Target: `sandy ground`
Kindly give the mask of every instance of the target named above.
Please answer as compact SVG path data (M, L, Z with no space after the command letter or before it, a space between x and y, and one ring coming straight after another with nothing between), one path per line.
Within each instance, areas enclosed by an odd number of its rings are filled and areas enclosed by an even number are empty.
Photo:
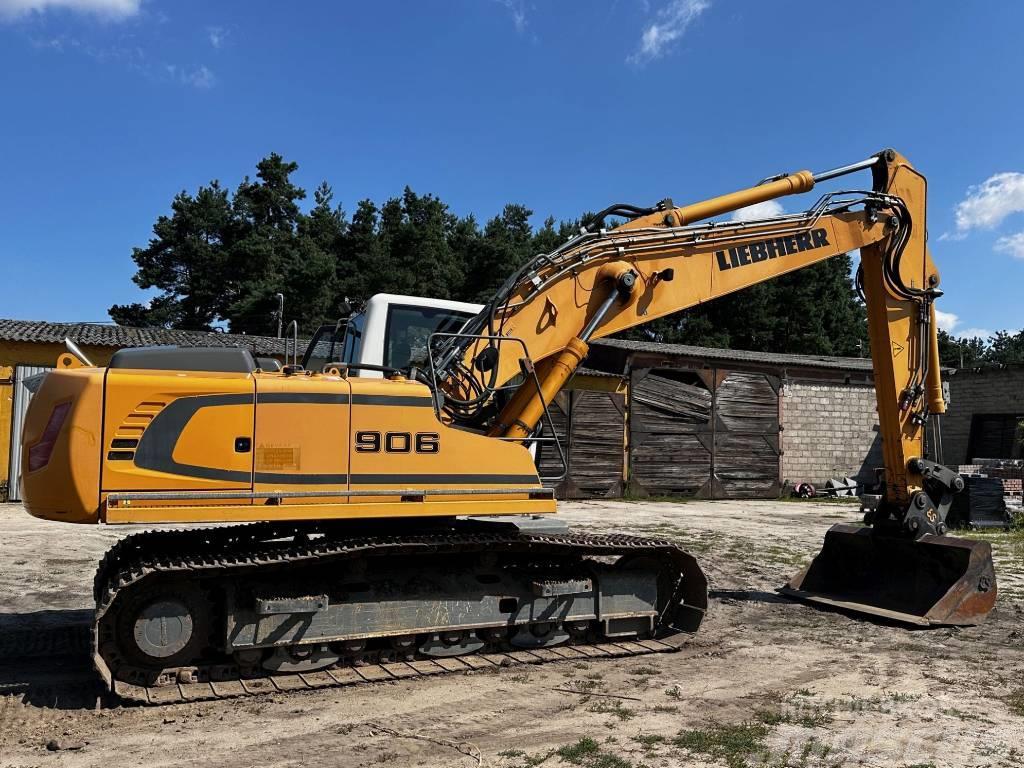
M643 768L682 766L1024 766L1024 559L1020 536L994 534L1001 590L998 606L985 624L977 628L917 630L860 620L779 599L773 591L814 554L828 525L857 519L856 507L836 504L755 502L691 502L687 503L587 502L560 507L572 526L593 531L662 535L679 541L698 556L713 589L709 614L699 635L682 652L629 659L558 663L311 692L159 708L95 708L85 644L95 561L125 529L73 527L35 521L14 504L0 508L0 766L304 766L441 766Z

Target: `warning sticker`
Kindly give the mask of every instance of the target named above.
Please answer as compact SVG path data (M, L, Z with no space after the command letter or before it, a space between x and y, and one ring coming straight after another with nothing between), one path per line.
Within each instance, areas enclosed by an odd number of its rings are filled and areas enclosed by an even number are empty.
M255 454L255 470L300 470L300 450L297 446L258 445Z

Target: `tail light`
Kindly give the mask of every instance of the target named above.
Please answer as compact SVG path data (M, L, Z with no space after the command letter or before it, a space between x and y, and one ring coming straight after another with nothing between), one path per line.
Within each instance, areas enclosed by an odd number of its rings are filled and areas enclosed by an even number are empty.
M31 472L46 466L49 461L61 429L71 406L69 401L56 406L53 410L47 424L39 441L29 449L28 458L28 470Z

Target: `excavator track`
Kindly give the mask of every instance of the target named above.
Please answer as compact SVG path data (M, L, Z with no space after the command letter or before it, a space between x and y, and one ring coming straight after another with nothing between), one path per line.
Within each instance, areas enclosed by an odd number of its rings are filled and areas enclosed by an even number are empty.
M587 535L562 532L521 532L514 529L490 530L471 526L431 529L403 535L369 532L349 533L316 526L259 523L198 530L152 531L126 537L105 554L94 580L96 611L92 632L93 663L110 691L123 701L156 705L358 684L551 661L638 655L678 650L697 629L707 606L707 581L693 557L667 541L620 535ZM294 568L311 565L340 568L370 557L387 558L378 562L398 563L403 558L435 558L439 564L460 556L486 556L490 553L529 559L585 558L621 562L637 557L644 563L658 562L660 614L653 620L653 631L630 638L602 636L595 621L586 632L549 647L519 648L493 637L470 652L441 657L422 653L418 648L369 648L319 670L270 671L257 665L242 663L225 651L165 668L139 668L122 651L127 640L117 613L168 583L186 584L186 589L205 594L225 581L294 574ZM225 622L215 609L209 620L211 633Z

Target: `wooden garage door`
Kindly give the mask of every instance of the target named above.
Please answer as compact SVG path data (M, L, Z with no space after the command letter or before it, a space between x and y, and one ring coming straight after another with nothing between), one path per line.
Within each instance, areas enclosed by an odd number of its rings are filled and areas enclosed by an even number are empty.
M761 373L726 372L718 371L714 402L716 418L713 461L714 467L714 498L775 498L780 493L778 379Z
M555 400L547 407L564 457L565 465L556 444L548 442L541 442L537 444L535 460L540 476L546 486L555 488L558 495L562 496L562 487L567 468L568 432L569 392L563 391L557 394ZM541 437L546 438L552 437L547 421L543 419Z
M568 483L565 492L567 498L585 498L618 497L622 495L624 461L625 397L621 394L596 391L576 390L571 392L571 404Z
M779 463L778 380L763 374L720 370L694 371L646 369L633 372L630 399L630 486L633 491L653 495L677 495L707 498L773 498L779 494Z
M555 479L563 470L557 447L549 442L538 445L537 462L541 476L549 487L554 487L559 498L587 498L618 497L622 495L622 476L625 458L625 397L621 394L587 390L562 391L548 408L568 466L563 479Z
M630 485L634 492L658 495L709 496L712 467L713 427L712 415L713 394L705 382L696 372L642 369L632 372L630 393Z

